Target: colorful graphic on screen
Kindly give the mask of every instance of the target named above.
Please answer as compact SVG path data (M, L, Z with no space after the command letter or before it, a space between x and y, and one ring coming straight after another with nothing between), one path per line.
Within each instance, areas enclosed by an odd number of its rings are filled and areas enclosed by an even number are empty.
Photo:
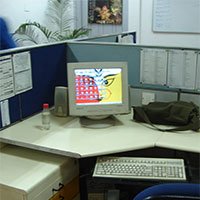
M98 68L100 69L94 68L90 69L77 69L75 70L76 84L76 104L79 105L101 104L114 104L118 103L121 104L122 102L122 69L120 68L105 68L107 69Z

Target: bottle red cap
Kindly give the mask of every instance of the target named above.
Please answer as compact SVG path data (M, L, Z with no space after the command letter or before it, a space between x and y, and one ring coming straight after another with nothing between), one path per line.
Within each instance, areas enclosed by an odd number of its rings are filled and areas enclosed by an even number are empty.
M44 103L43 106L43 108L47 108L45 109L49 108L49 104L48 103Z

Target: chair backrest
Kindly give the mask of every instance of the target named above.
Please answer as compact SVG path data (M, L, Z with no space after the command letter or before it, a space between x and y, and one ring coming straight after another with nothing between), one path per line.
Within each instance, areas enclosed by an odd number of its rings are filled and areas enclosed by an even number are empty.
M143 191L136 195L134 199L132 200L168 200L182 200L180 199L187 200L193 200L200 199L200 184L182 183L170 183L168 184L163 184L155 185L151 187L144 189Z
M158 196L150 196L144 199L145 200L200 200L200 197L190 196L191 197L187 196L182 196L168 195L160 195Z

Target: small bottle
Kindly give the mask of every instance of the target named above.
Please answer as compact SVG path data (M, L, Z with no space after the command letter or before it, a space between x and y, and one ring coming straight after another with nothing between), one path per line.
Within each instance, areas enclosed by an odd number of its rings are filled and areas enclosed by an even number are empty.
M44 103L43 105L42 118L42 128L45 130L49 130L50 128L50 117L49 104L48 103Z

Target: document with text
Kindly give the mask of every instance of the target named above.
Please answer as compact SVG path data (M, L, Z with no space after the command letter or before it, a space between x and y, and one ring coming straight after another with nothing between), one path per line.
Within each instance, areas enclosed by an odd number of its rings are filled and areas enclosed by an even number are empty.
M195 51L177 50L171 50L169 51L168 70L168 81L167 85L170 87L184 89L190 89L194 90L195 89L196 71L196 67L197 55Z
M167 51L162 49L145 48L141 50L141 52L140 57L141 55L140 64L140 82L144 84L151 84L166 85L167 79L166 81L167 73Z
M13 71L12 60L10 55L8 56L4 56L0 57L0 101L11 97L14 96L14 84Z
M200 91L200 52L198 52L197 55L198 55L197 58L197 67L196 80L196 90Z
M18 53L13 55L14 76L15 78L15 93L18 94L22 92L24 92L28 90L32 89L32 74L31 63L31 59L30 52L24 52L22 53Z

